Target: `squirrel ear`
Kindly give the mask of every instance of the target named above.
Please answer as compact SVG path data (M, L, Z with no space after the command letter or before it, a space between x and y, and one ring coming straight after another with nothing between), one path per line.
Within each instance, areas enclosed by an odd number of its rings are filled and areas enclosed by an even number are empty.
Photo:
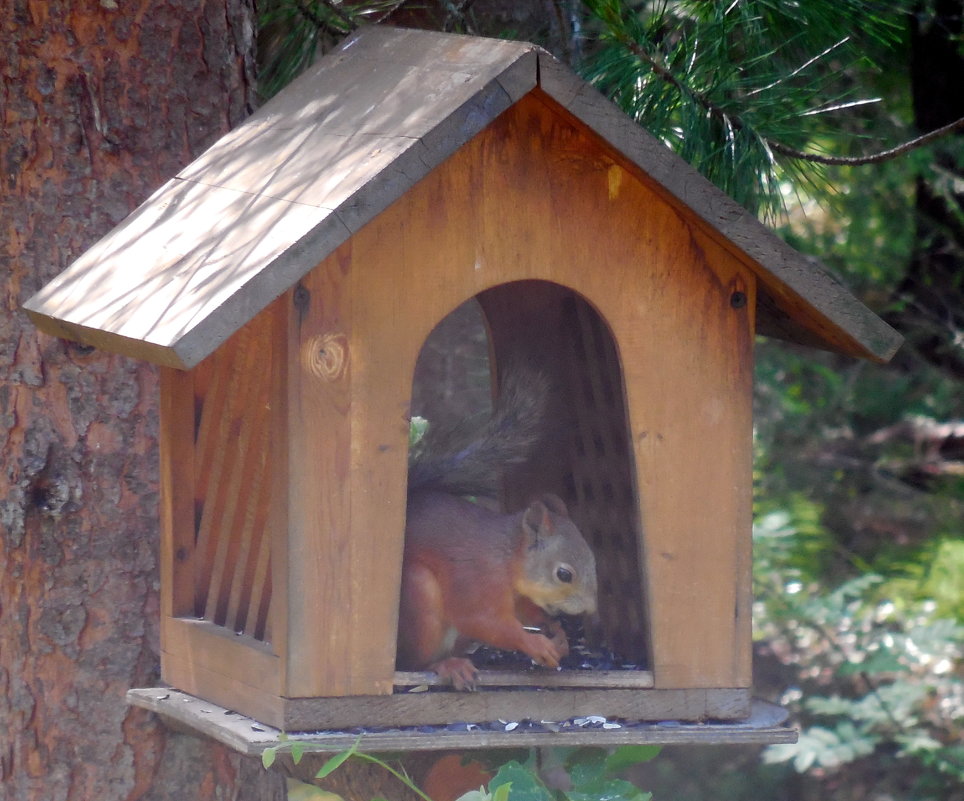
M553 533L554 527L550 514L550 510L542 499L531 502L524 513L522 520L523 529L527 536L529 549L538 547L540 538Z
M548 493L542 496L541 500L548 510L557 515L569 516L567 507L563 500L558 496L552 493Z

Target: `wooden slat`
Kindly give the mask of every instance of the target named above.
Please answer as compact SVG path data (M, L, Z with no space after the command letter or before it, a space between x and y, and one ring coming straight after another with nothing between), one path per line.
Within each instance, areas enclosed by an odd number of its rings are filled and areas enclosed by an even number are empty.
M268 525L272 483L272 471L277 469L278 452L274 450L270 439L272 415L281 412L273 400L278 391L273 360L282 357L283 327L276 322L278 303L249 324L251 338L246 347L251 351L245 362L248 378L242 421L239 452L235 472L240 471L240 480L236 491L242 506L236 515L232 535L236 542L235 551L229 557L234 563L229 584L221 594L227 596L224 623L228 628L250 634L257 630L257 615L269 568ZM251 610L252 595L256 597L254 615Z
M742 720L750 714L750 696L747 690L712 689L704 690L637 690L610 688L604 689L516 690L481 690L474 692L421 692L381 696L304 699L288 699L285 704L284 728L289 731L303 731L357 726L432 725L464 721L509 720L562 720L589 715L637 720Z
M195 427L194 376L190 373L162 367L160 377L160 422L159 431L161 543L160 547L161 617L194 615L194 582L196 565L194 487L194 431Z
M161 663L164 680L188 692L237 709L239 699L247 713L282 726L280 694L280 659L267 645L243 635L235 635L218 626L202 621L169 618L162 621L162 642Z
M475 682L477 687L524 687L567 688L624 688L647 689L653 687L653 677L651 672L635 670L613 671L580 671L576 670L556 671L531 671L483 670L478 672ZM433 672L416 672L396 671L394 681L395 687L445 686L449 683Z
M228 586L225 625L232 630L246 630L246 625L254 575L254 566L266 519L265 502L271 498L265 490L270 488L270 472L267 462L271 455L268 440L268 422L264 400L247 416L246 421L253 430L248 452L242 462L246 465L245 486L239 490L246 503L238 523L238 548L235 557L236 563Z
M288 471L287 613L286 696L306 696L390 692L390 677L384 676L381 684L370 679L372 667L390 668L383 653L380 662L372 658L371 651L394 641L393 633L378 625L377 614L368 615L365 600L380 590L372 579L377 572L365 538L378 536L379 531L359 526L354 517L354 494L359 490L354 479L355 419L373 412L356 401L355 374L358 364L351 294L352 250L346 245L312 272L285 300L288 305L288 396L286 404L291 432ZM362 573L368 580L354 581L355 573ZM391 608L379 610L382 616L391 615ZM369 497L368 502L378 505L379 500Z
M196 482L196 501L199 512L197 524L197 551L199 555L196 580L196 614L214 620L211 606L211 586L216 567L218 546L222 539L224 509L228 501L224 476L230 465L230 450L225 444L232 441L232 412L238 413L231 403L239 368L235 355L238 339L232 339L222 350L198 368L200 379L206 388L205 394L199 398L200 416L197 435Z
M235 618L235 626L242 628L245 633L256 638L264 638L267 612L266 608L271 599L270 572L272 537L284 536L287 532L270 529L270 505L272 498L272 471L266 468L267 478L260 481L257 491L255 511L250 520L252 543L244 572L236 574L235 584L231 594L238 593L237 605L239 609ZM277 459L277 454L270 444L270 416L262 422L265 428L264 459ZM274 461L273 466L278 469L278 461Z
M288 642L288 567L289 519L288 494L290 486L291 448L289 429L291 415L289 403L289 315L294 312L289 294L284 294L270 306L273 319L271 375L272 392L271 396L270 457L272 465L271 502L267 509L267 529L271 541L263 541L258 556L258 576L264 576L264 582L257 585L263 589L260 599L252 598L252 611L256 611L256 636L272 644L276 653L282 655L280 682L283 688L286 683L285 673Z
M260 547L267 525L271 486L270 428L272 380L271 350L277 347L270 310L245 327L204 364L197 368L204 391L200 396L201 419L198 431L198 476L200 519L198 546L202 559L198 574L197 601L199 613L209 620L232 629L253 633L257 623L247 624L251 594L257 594L260 607L268 565L262 564L259 585L254 586L257 558L267 559L267 550Z
M510 731L479 728L467 731L407 728L391 730L378 729L362 734L333 731L310 733L287 733L209 702L167 687L131 689L127 694L128 703L154 712L178 726L184 726L216 740L247 756L259 756L264 749L296 741L305 744L307 753L342 751L355 746L364 753L493 748L517 748L557 746L583 746L612 747L628 744L700 745L731 744L754 745L797 742L797 731L785 725L787 716L784 709L759 701L753 701L751 716L743 723L681 723L677 722L624 725L609 729L585 728L564 722L557 731L545 730L533 732L519 726Z

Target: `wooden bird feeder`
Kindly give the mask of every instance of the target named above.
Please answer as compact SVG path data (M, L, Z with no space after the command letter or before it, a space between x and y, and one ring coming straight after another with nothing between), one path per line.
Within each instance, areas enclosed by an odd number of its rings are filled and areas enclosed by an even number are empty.
M24 306L41 330L161 365L162 679L173 687L284 730L297 731L366 725L443 724L456 720L561 719L590 714L639 720L742 721L751 710L751 408L754 337L772 335L861 358L886 361L900 343L897 335L807 258L794 251L550 55L529 44L409 30L369 28L352 37L182 171ZM597 555L604 641L639 669L616 679L537 673L546 689L503 687L470 693L406 691L394 665L405 514L409 408L416 359L430 331L451 311L470 298L479 302L489 334L494 374L509 360L538 361L558 387L562 437L534 468L512 478L507 505L521 504L537 488L562 495Z

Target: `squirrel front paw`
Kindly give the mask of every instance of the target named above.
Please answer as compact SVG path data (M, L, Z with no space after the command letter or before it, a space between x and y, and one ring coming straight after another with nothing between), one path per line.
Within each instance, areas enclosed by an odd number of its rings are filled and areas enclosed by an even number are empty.
M455 690L472 691L476 689L475 684L478 673L477 669L469 659L461 657L449 657L431 665L431 669L435 671L440 678L451 681Z
M550 620L546 627L546 635L558 650L561 659L569 655L570 649L566 633L561 623L557 620Z
M526 640L526 647L522 650L539 665L550 668L558 668L562 653L555 641L559 636L557 632L552 640L541 634L529 634ZM568 645L566 641L566 651L568 651Z

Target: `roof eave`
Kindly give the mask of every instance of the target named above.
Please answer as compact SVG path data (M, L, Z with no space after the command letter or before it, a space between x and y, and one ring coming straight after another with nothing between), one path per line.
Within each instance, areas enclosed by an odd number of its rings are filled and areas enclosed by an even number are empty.
M539 88L645 174L668 201L694 215L703 222L708 233L751 267L760 280L762 301L758 306L758 333L878 362L887 362L901 345L904 338L831 277L817 260L798 253L748 211L675 155L670 149L639 126L608 99L549 54L539 52Z

